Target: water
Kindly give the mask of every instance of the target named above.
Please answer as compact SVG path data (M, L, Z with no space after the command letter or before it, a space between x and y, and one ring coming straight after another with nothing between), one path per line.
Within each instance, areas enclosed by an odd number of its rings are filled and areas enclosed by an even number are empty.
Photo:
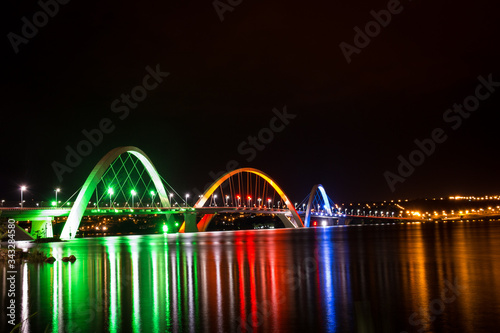
M32 332L83 332L106 331L123 332L196 331L219 332L251 331L276 332L495 332L500 324L500 222L476 222L472 223L455 223L336 227L303 229L291 229L184 234L123 236L74 240L68 243L45 244L41 246L58 258L72 254L78 258L75 263L65 263L59 260L52 264L20 264L17 285L17 314L21 319L37 313L22 325L21 331ZM3 298L2 309L7 307L6 268L0 265ZM11 331L3 309L2 331Z

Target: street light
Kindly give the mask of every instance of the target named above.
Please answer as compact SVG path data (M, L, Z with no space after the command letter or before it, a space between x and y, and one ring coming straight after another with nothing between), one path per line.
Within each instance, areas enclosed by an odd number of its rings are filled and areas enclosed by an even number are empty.
M248 207L250 207L251 201L252 198L249 196L247 197L248 201Z
M260 204L262 199L260 198L258 198L258 204L260 209L261 204Z
M238 208L240 205L240 199L241 199L240 195L237 195Z
M21 209L23 209L23 192L28 188L25 186L21 186L20 191L21 189Z
M150 193L152 197L151 206L152 207L154 207L154 201L155 193L156 192L152 191Z
M230 207L229 206L229 200L230 196L228 195L226 195L226 206Z
M173 193L169 193L170 202L170 206L173 207L172 199L174 195Z
M268 209L270 209L271 201L270 197L269 199L268 197Z
M217 205L216 201L217 197L217 195L215 194L213 195L214 199L214 204L215 208Z
M60 188L58 188L54 190L55 192L55 196L56 208L57 206L57 196L59 191L60 193Z
M189 201L187 201L189 197L189 194L186 194L186 197L185 204L187 208L188 202Z
M111 210L112 202L112 196L114 193L113 189L111 188L109 188L108 191L109 196L110 200L110 204L109 206Z
M132 207L134 207L134 196L136 195L136 191L135 190L131 190L132 202Z

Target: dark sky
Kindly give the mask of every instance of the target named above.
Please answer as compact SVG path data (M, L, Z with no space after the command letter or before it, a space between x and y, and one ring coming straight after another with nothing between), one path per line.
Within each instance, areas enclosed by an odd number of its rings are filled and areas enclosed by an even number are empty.
M97 162L107 151L118 146L135 145L146 152L164 178L178 191L184 193L203 186L211 180L209 173L224 170L228 161L261 169L273 177L294 201L302 201L315 183L322 183L335 202L441 196L452 194L498 194L500 86L455 130L443 118L446 110L474 95L480 75L500 81L500 60L498 6L495 1L402 1L390 22L371 38L368 45L352 55L349 65L339 46L342 42L354 45L355 27L364 30L367 23L374 20L370 12L387 9L389 1L303 1L245 0L224 13L222 23L211 1L72 1L59 7L59 11L15 52L9 37L10 32L21 36L24 16L30 21L41 8L36 1L9 1L2 10L2 86L0 195L2 199L17 199L20 184L28 184L30 191L25 195L46 200L59 185L67 196L77 190ZM116 128L70 173L65 173L60 183L52 167L54 160L64 164L67 146L75 148L84 137L82 131L96 129L103 118L110 118ZM428 139L435 128L442 128L447 137L403 183L397 182L393 193L384 176L385 171L397 173L399 154L407 158L416 148L414 141ZM161 71L171 73L123 120L110 108L113 101L142 83L148 65L154 69L158 64ZM237 150L240 144L269 125L274 109L282 110L286 106L287 112L297 116L250 162Z

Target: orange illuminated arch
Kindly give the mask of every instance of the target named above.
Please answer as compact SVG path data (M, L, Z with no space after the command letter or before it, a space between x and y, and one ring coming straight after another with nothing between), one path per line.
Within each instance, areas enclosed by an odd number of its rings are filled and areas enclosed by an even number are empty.
M266 181L271 185L281 198L291 213L293 218L292 225L296 228L300 227L304 227L304 225L294 206L280 187L276 184L272 178L263 172L257 169L253 168L240 168L226 173L216 180L196 203L194 206L196 208L202 208L206 202L215 191L221 184L232 176L236 174L245 172L254 174L260 177ZM204 231L208 225L208 223L204 223L202 227L200 231ZM184 222L179 231L184 232L185 228L185 224ZM200 224L206 219L205 215Z

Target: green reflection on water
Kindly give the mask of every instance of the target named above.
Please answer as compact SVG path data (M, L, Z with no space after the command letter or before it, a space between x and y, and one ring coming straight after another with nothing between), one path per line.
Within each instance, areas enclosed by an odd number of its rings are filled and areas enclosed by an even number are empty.
M132 257L132 268L133 290L133 332L141 332L140 319L140 301L139 278L139 258L136 246L135 246L131 247Z
M108 242L106 247L109 259L110 283L109 294L110 298L109 317L109 332L116 332L120 331L120 328L118 318L118 314L121 313L119 298L120 293L121 289L118 285L118 281L120 281L120 273L117 267L119 264L119 252L116 251L116 247L114 242Z
M180 269L180 250L179 243L177 240L176 245L176 281L177 291L174 300L177 304L177 306L176 307L174 303L174 306L176 310L174 316L177 320L178 319L178 315L177 315L180 311L182 314L182 301L183 297L180 297L181 291L181 285L180 280L181 282ZM174 323L178 325L180 330L182 331L182 321Z
M52 328L54 333L58 331L59 323L58 318L59 318L57 310L58 308L58 292L60 288L58 284L58 274L56 274L60 265L60 262L56 261L53 266L51 270L52 299L53 304L52 307L53 314L52 315Z
M169 267L168 260L169 256L169 252L168 239L166 234L164 234L164 277L163 275L165 282L165 308L166 324L169 329L172 325L170 308L171 305L170 298L170 287L169 280L170 282Z

